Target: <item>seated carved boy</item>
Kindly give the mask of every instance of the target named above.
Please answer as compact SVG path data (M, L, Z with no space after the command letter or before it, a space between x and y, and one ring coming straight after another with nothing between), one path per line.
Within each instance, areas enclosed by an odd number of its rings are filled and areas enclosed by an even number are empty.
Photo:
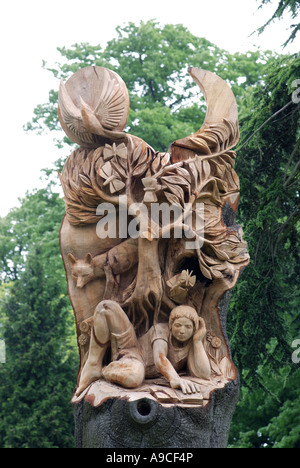
M135 388L140 386L146 378L151 378L162 375L169 381L171 388L179 388L184 393L194 393L200 391L200 386L179 376L178 372L186 366L188 371L188 375L209 380L211 371L209 361L203 346L202 341L206 334L206 327L203 319L199 317L195 309L188 306L179 306L172 310L168 323L160 323L152 326L146 334L137 339L134 328L123 309L114 301L104 300L96 308L88 358L83 368L76 394L78 395L83 391L94 381L103 378L110 382L118 384L126 388ZM108 365L103 367L103 359L109 346L111 346L111 361Z

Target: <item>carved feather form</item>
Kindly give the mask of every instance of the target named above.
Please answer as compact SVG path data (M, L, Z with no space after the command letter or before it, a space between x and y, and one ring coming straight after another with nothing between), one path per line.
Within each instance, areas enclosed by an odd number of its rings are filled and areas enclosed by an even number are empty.
M207 111L205 120L201 128L193 134L185 138L176 141L171 145L171 149L174 163L180 159L180 150L177 148L185 148L191 150L199 155L216 157L228 151L237 145L240 136L239 132L238 113L237 105L235 97L232 91L226 82L212 72L192 67L190 67L188 71L201 90L205 98L207 106Z
M82 115L79 108L77 108L70 97L62 80L61 80L60 84L59 93L59 110L60 115L68 129L80 140L84 143L93 143L94 139L87 129L83 124Z
M98 103L94 112L97 117L100 121L103 127L112 130L117 127L125 111L125 104L126 106L125 98L120 86L115 79L110 79L106 69L104 73L105 76L103 89Z
M66 84L61 81L59 91L59 107L58 112L62 126L67 135L75 142L84 146L98 146L103 142L99 137L111 139L125 139L125 134L122 132L126 124L129 110L129 101L127 88L119 76L111 71L101 67L88 67L75 73Z

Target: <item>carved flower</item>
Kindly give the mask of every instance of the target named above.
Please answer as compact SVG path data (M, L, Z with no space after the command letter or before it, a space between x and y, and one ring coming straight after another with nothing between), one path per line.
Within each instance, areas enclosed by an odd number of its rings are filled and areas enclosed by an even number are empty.
M215 337L212 338L211 342L211 346L216 349L220 348L222 343L220 339L219 338L215 336Z
M105 181L103 185L105 186L109 185L110 191L112 194L121 190L125 187L125 183L119 178L119 174L113 170L113 169L110 162L107 162L98 172L97 170L98 173Z
M186 299L188 292L188 290L194 286L196 282L196 276L192 276L192 271L191 273L187 270L183 270L182 272L176 275L169 280L167 284L170 288L169 295L171 299L180 304L186 303Z
M78 342L80 346L84 346L88 343L89 339L88 335L86 334L81 334L78 339Z
M106 144L103 151L103 157L105 161L108 161L114 157L118 156L122 159L128 160L127 159L127 148L124 143L121 144L117 146L114 142L112 146Z
M221 347L222 343L221 339L216 336L214 332L210 331L209 331L206 336L206 340L210 343L213 348L218 349Z
M142 179L142 182L144 186L145 195L143 201L144 203L149 202L157 202L158 200L156 194L156 192L160 190L161 189L161 185L159 185L156 179L152 177L147 177Z

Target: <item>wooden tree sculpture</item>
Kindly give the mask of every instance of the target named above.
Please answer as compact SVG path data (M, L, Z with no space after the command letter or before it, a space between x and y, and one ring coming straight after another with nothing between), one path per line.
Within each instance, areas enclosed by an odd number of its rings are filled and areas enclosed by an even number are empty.
M81 360L73 403L88 402L93 407L100 407L108 398L123 399L130 402L146 398L159 405L202 408L210 404L212 393L237 379L237 372L231 359L225 331L226 320L220 316L220 308L249 259L241 228L234 220L239 198L239 179L234 170L235 154L232 149L239 140L238 113L235 99L228 85L213 73L192 67L188 71L204 93L207 105L206 119L199 132L172 143L166 153L157 152L141 139L124 132L129 110L129 100L126 85L116 73L101 67L87 67L75 73L65 84L61 82L59 93L59 117L63 130L79 147L70 155L60 176L65 198L66 213L60 233L61 250L66 272L69 294L75 314Z

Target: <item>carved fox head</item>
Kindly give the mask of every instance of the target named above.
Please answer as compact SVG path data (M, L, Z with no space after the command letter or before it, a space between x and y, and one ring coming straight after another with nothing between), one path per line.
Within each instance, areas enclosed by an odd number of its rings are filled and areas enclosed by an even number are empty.
M94 270L93 259L90 253L88 253L83 260L75 258L72 254L68 254L68 261L71 268L72 276L76 284L77 288L82 289L84 286L95 278Z

